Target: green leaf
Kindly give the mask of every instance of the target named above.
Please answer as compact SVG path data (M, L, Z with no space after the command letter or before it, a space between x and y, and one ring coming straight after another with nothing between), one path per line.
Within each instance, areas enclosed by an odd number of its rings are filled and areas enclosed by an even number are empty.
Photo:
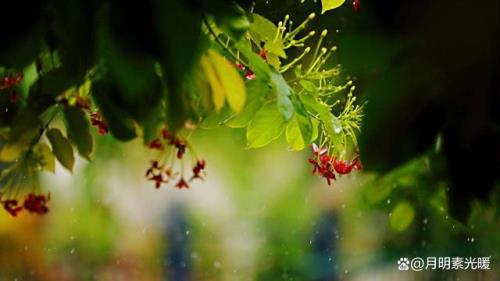
M311 137L311 124L307 118L298 114L294 114L294 115L288 124L286 128L286 138L287 142L292 150L297 151L303 150L308 143L308 141Z
M94 99L102 113L112 135L119 140L126 141L133 139L136 135L134 124L123 112L122 108L117 105L112 97L117 90L114 86L107 81L102 80L93 84L93 89L92 94Z
M39 159L41 163L42 168L53 173L55 173L55 157L47 143L43 142L39 142L38 144L34 146L33 150L35 154Z
M64 115L66 123L67 131L69 139L75 144L80 155L87 159L90 159L90 155L93 150L93 139L90 133L90 125L88 120L82 110L76 107L64 107Z
M8 140L0 149L0 160L6 162L10 162L15 160L28 148L31 143L40 133L42 122L34 110L29 107L24 107L17 112L12 124L11 127Z
M271 53L276 55L285 59L287 58L287 56L284 50L284 46L282 41L278 39L276 40L270 40L265 43L264 48L265 49Z
M251 69L255 74L256 76L265 81L269 80L271 76L271 67L258 55L253 51L247 40L240 40L236 45L237 49L245 56Z
M61 67L48 73L41 77L30 87L29 91L28 104L32 105L36 105L36 110L40 113L55 103L55 98L62 94L66 90L77 84L78 80L70 73L63 67Z
M305 90L311 93L315 93L317 92L317 88L315 84L312 82L308 80L300 80L299 83Z
M279 137L283 131L285 127L285 121L282 115L277 108L276 103L268 103L259 110L254 118L250 123L247 130L247 148L255 148L262 147L268 144Z
M238 41L246 32L250 28L250 23L247 17L245 10L236 4L232 2L228 5L224 5L225 9L223 16L219 13L215 18L218 27L223 30L225 34L229 35L233 40Z
M51 128L45 133L50 142L54 153L58 161L67 169L72 172L75 160L74 158L73 149L68 139L64 137L60 130L56 128Z
M304 94L299 96L301 100L307 109L318 114L329 136L332 141L337 141L342 130L341 124L337 117L332 114L330 110L329 106L319 101L311 95Z
M253 33L257 34L260 38L262 40L270 40L274 38L277 33L277 26L272 22L266 18L258 14L253 13L255 14L251 15L253 16L253 21L251 25L250 26L250 31Z
M335 9L341 6L345 1L346 0L321 0L322 6L322 13L324 13L327 11Z
M409 202L403 201L398 203L392 211L392 215L390 221L390 225L393 230L397 232L401 232L408 228L413 221L415 215L415 211L413 206Z
M290 99L291 89L281 74L275 71L271 71L271 82L273 90L277 97L277 104L279 111L282 115L285 121L291 120L294 110L293 104Z
M233 65L219 54L210 49L208 53L214 68L217 75L218 79L223 87L224 94L231 109L238 113L241 111L245 103L246 95L245 86L243 80L241 76Z
M320 121L317 121L319 120L313 118L312 120L311 118L312 132L310 141L313 142L318 138L319 132L319 128Z
M257 78L246 83L246 89L248 100L245 106L241 112L237 115L230 119L225 125L232 128L239 128L246 127L254 117L258 111L263 105L265 101L265 99L271 91L270 87L260 79Z

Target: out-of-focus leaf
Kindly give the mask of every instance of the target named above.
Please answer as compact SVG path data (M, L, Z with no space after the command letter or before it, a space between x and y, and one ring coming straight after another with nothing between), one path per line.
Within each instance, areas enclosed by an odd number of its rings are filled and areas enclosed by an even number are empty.
M322 13L324 13L327 11L335 9L341 6L345 1L346 0L321 0L322 6Z
M230 109L226 104L221 110L217 112L218 111L211 112L203 121L199 126L203 129L213 129L225 124L225 122L229 120L234 113L233 112L232 113Z
M10 162L15 160L24 152L39 133L41 128L42 123L38 115L34 111L34 110L28 107L24 107L18 111L13 121L8 140L0 149L0 160L6 162Z
M218 112L224 105L225 99L225 93L224 88L210 59L208 56L202 56L201 61L200 59L200 64L204 71L210 86L212 99L215 108Z
M82 110L76 107L66 107L64 110L64 114L65 118L68 136L71 141L75 144L80 155L87 159L90 159L90 155L93 150L93 139L90 133L90 125L88 120Z
M66 90L77 84L78 84L78 80L68 72L66 68L63 67L53 70L42 76L30 87L29 91L28 104L32 105L36 105L37 112L41 113L50 106L54 104L55 98L62 94Z
M263 105L265 101L265 99L271 91L271 88L264 82L257 78L246 83L246 89L248 100L245 106L241 112L237 115L230 119L225 125L232 128L241 128L247 126L258 111Z
M39 159L41 163L42 168L53 173L55 172L55 157L47 143L43 142L39 142L38 144L34 146L33 150L35 154Z
M50 36L49 45L56 49L64 66L71 66L66 68L72 77L79 79L83 78L89 68L95 64L96 58L96 48L95 39L97 1L61 0L55 0L51 2L51 9L46 9L46 17L50 25Z
M408 228L413 221L415 215L415 211L413 206L408 202L402 201L397 204L393 210L392 215L390 221L390 225L393 230L397 232L403 231Z
M245 86L242 78L235 68L225 59L221 55L214 51L210 50L209 55L213 64L214 68L221 83L224 89L224 94L226 98L231 109L238 113L241 111L245 103L246 95Z
M247 130L247 148L255 148L262 147L268 144L279 137L283 131L285 127L285 121L282 115L278 110L276 103L268 103L261 108L257 113L250 123Z
M59 129L55 128L51 128L45 133L50 142L54 153L58 161L67 169L72 172L75 160L74 158L73 149L68 139L64 137L62 133Z
M271 71L271 81L273 90L277 97L277 104L279 111L282 115L285 121L290 120L294 112L294 108L290 98L291 93L291 89L281 74L275 71Z
M112 98L113 94L117 89L108 81L103 80L93 84L93 92L92 90L93 97L100 109L112 135L118 139L124 141L132 140L136 135L134 124L131 120L124 115L123 110L116 105Z
M250 27L250 23L244 10L233 2L229 4L224 5L226 11L221 15L220 12L215 18L218 27L222 29L224 33L230 36L233 40L238 41L245 33Z
M191 71L193 66L199 59L204 49L202 44L204 36L201 31L202 15L201 11L191 6L192 3L188 1L172 1L152 0L154 24L161 48L161 58L160 62L163 69L163 76L166 80L166 85L168 89L167 102L166 120L171 131L176 131L183 127L188 117L188 112L186 102L186 87L183 83L186 77Z

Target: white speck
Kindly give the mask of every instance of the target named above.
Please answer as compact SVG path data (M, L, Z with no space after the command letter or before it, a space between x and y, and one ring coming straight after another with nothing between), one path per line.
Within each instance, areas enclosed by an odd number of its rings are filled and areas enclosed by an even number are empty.
M215 269L216 268L218 269L221 268L222 264L218 261L214 261L213 265Z
M387 199L387 204L390 204L391 202L391 200L389 199Z
M75 251L75 248L73 248L70 250L70 254L73 255Z
M186 232L187 237L188 235L189 237L190 232L188 229Z
M428 223L428 218L424 218L423 223L426 224Z

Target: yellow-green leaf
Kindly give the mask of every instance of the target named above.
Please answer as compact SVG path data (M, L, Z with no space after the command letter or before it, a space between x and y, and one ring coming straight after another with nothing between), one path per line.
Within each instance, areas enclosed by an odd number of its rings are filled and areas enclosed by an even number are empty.
M33 150L35 154L39 158L42 168L53 173L55 172L55 157L47 143L43 142L39 142L33 149Z
M341 6L345 1L346 0L321 0L322 6L322 13L324 13L327 11L332 10Z
M390 225L393 230L397 232L400 232L406 229L412 222L415 216L415 211L413 206L409 202L403 201L398 203L394 209L393 209L390 221Z
M200 64L204 71L210 86L212 96L212 100L216 110L219 111L223 107L225 100L225 95L223 86L219 80L215 70L209 57L205 56L201 56Z
M289 122L286 128L286 139L288 144L292 150L297 151L304 149L305 145L305 142L300 129L299 122L296 116L295 114Z
M255 148L262 147L268 144L279 137L283 131L285 127L285 122L281 114L278 110L276 103L268 103L259 110L254 118L250 123L247 130L247 148Z
M57 159L64 167L72 172L75 160L74 158L73 149L68 139L64 137L60 130L55 128L52 128L47 131L46 135L50 142L54 153Z
M274 54L285 59L287 58L287 56L284 50L284 46L282 41L278 39L276 40L270 40L265 43L264 48L266 50L270 53Z
M241 76L233 65L219 54L213 50L209 50L209 55L213 64L216 73L224 89L225 96L229 105L234 112L240 112L243 108L245 104L246 95L244 82Z
M314 119L311 119L312 130L311 139L310 141L312 142L316 140L318 137L319 131L319 127L318 129L320 122L318 120L313 118Z

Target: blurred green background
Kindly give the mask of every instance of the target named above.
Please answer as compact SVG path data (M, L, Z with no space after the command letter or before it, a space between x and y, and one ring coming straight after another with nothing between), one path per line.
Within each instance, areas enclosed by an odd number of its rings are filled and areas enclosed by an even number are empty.
M22 216L14 219L0 213L0 280L499 280L500 235L498 178L499 158L498 118L499 64L498 48L500 3L492 0L474 4L469 1L384 1L361 1L360 11L354 14L350 3L317 19L311 28L331 30L329 38L339 49L334 63L342 63L344 74L355 80L360 98L367 102L361 142L361 153L366 171L342 177L329 188L322 179L310 175L309 152L288 152L283 141L260 150L245 150L245 132L220 128L208 131L199 130L191 137L198 155L207 160L208 173L205 182L196 182L189 191L166 187L157 190L143 177L152 155L139 141L124 144L113 141L110 136L97 136L95 159L90 163L80 159L72 176L59 166L55 175L43 174L43 183L52 193L51 212L44 217ZM400 257L491 257L491 270L424 271L420 272L399 271L396 264ZM257 1L255 11L277 21L287 13L299 22L311 12L320 13L319 2L282 1Z

